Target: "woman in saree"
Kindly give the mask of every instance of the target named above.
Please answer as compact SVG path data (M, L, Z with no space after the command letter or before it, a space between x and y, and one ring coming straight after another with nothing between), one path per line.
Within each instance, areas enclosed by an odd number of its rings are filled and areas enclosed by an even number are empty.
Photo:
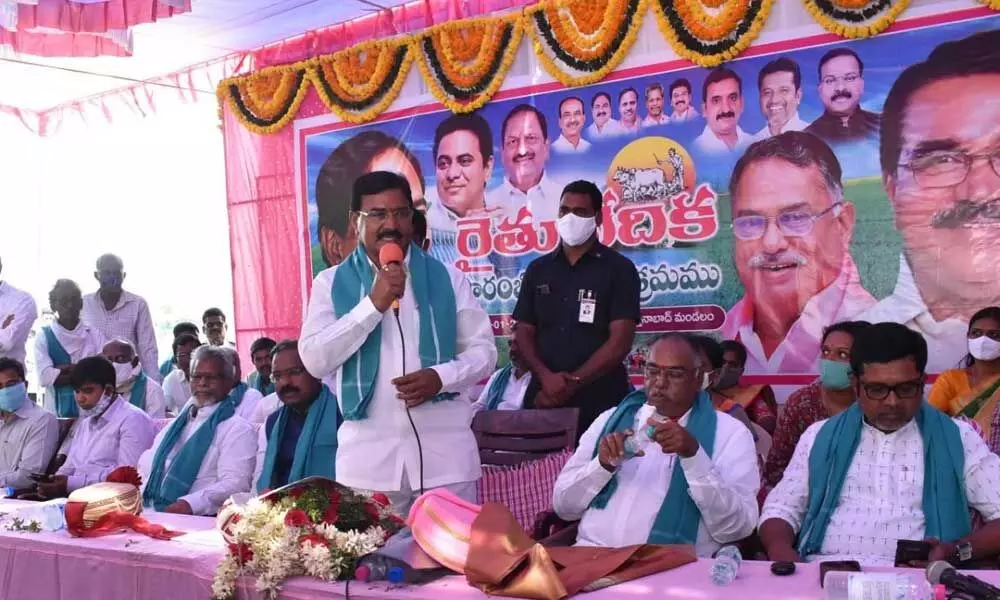
M932 387L928 400L933 406L954 417L963 417L977 423L991 449L995 452L1000 452L1000 381L1000 307L992 306L978 311L970 321L967 335L969 351L962 368L946 371L940 375Z

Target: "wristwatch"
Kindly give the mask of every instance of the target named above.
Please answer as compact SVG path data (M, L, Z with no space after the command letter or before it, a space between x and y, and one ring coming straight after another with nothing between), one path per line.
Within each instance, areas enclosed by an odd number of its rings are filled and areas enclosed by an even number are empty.
M958 562L963 563L972 560L973 556L972 546L970 542L967 541L957 544L955 552Z

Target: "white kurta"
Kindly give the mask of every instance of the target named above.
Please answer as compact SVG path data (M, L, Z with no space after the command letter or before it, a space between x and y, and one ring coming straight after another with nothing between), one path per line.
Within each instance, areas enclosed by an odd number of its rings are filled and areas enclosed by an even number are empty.
M160 384L147 377L145 381L145 412L153 419L158 419L165 418L166 405L165 396ZM119 389L119 392L125 400L130 402L131 391L132 386L130 385L127 390Z
M203 459L196 477L187 495L178 498L187 502L195 515L214 515L230 496L237 493L247 493L251 491L251 480L255 466L257 450L257 436L255 428L241 417L234 415L218 424L211 444ZM217 408L218 403L200 408L195 418L189 420L181 434L180 438L170 451L165 462L165 468L169 468L177 454L198 428L205 424ZM138 469L142 477L144 490L152 468L153 459L168 430L168 425L158 433L151 448L142 454L138 462Z
M153 440L152 422L147 414L119 396L100 417L80 417L74 427L72 441L69 447L66 461L56 474L67 476L67 489L71 492L82 487L104 481L113 470L121 466L134 466L142 453L149 448Z
M553 506L559 517L568 520L580 519L577 545L587 546L620 547L646 542L668 491L677 455L664 453L654 442L644 446L645 455L627 460L617 470L618 486L604 509L590 509L590 503L612 478L612 473L605 469L594 454L600 435L615 409L609 409L600 415L582 436L578 449L568 462L555 483ZM693 457L678 459L689 486L689 494L701 512L695 549L699 556L710 556L723 545L741 540L752 533L757 523L758 511L756 496L761 486L753 437L742 423L724 413L718 413L713 455L709 457L702 447ZM644 427L654 408L645 404L636 414L633 430ZM678 421L686 426L690 411Z
M897 540L919 540L924 538L926 521L923 510L924 444L916 422L912 421L898 431L888 435L864 423L856 454L846 475L839 502L832 515L819 553L805 559L830 560L857 560L865 565L893 566ZM808 496L808 461L816 436L826 420L811 425L801 437L780 482L769 494L762 510L761 523L772 518L787 521L798 534L805 518ZM1000 519L1000 457L992 453L979 435L966 423L957 421L965 453L964 479L969 504L987 520Z
M410 280L400 301L399 319L403 335L402 339L393 310L380 314L367 296L339 320L334 313L331 290L337 266L319 273L312 285L312 294L299 343L299 351L304 366L319 379L335 373L335 390L341 403L342 366L360 347L377 326L381 323L381 354L371 402L365 419L344 422L339 429L336 471L338 482L355 488L385 491L400 491L405 467L410 489L420 489L420 455L405 405L398 397L392 379L420 370L419 347L419 314ZM423 463L423 482L425 489L479 479L481 472L476 442L470 427L472 415L471 404L465 401L446 401L437 403L427 402L409 411L421 440ZM460 393L489 375L496 363L496 350L488 317L474 296L464 275L447 265L457 304L456 356L453 361L433 366L443 384L442 391Z
M165 378L162 386L165 398L166 406L166 410L172 414L177 415L185 405L191 396L190 387L190 383L181 369L174 369Z
M0 282L0 326L6 321L8 317L13 316L12 320L6 327L0 328L0 357L9 357L17 360L23 364L26 358L26 344L31 328L38 316L37 307L31 295L12 286L5 282Z
M70 356L73 364L86 357L97 355L101 353L105 340L102 334L97 330L82 322L73 330L67 330L57 322L53 322L51 326L53 333L58 341ZM40 328L35 337L34 346L34 359L39 385L44 386L44 409L56 413L54 382L60 374L49 354L49 347L47 337Z
M499 404L496 410L519 410L523 408L524 397L531 380L532 376L530 371L526 371L520 378L517 378L514 373L511 373L510 379ZM500 372L499 370L490 377L480 395L478 400L473 404L473 413L487 409L489 389Z

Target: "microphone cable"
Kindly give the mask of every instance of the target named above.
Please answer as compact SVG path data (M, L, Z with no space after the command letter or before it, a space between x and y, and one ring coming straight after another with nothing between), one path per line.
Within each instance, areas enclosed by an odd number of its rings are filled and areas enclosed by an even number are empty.
M422 451L422 446L419 434L414 422L409 405L405 405L407 416L416 440L418 452L419 464L419 490L421 497L424 493L424 463ZM402 370L404 377L407 373L406 369L405 348L405 340L399 316L399 308L394 308L394 314L400 336L402 348Z

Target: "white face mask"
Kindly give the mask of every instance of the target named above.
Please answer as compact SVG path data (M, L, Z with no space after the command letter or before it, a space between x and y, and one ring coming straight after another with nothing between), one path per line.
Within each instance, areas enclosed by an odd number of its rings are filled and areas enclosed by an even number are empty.
M116 384L119 386L129 383L137 377L139 373L139 365L134 366L130 363L113 363L116 375Z
M596 217L583 218L571 213L568 213L557 220L557 230L563 242L570 246L579 246L586 242L596 230Z
M80 417L87 418L95 417L102 414L107 408L114 398L105 393L95 406L89 409L80 408L78 409Z
M985 335L976 338L968 339L968 346L970 354L977 360L986 361L991 361L1000 358L1000 343Z

